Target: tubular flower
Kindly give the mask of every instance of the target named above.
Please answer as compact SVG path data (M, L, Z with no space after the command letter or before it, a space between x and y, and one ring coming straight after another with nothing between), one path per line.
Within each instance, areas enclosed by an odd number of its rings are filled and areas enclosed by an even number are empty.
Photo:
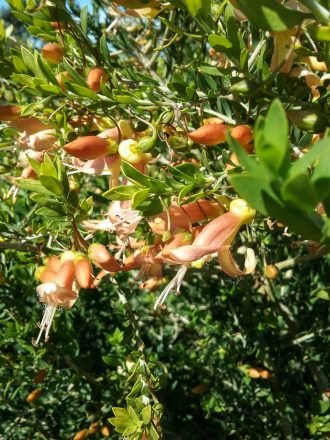
M107 80L108 76L107 77L105 70L101 67L96 67L90 69L88 73L86 81L90 89L97 93L100 92L100 87L101 79L104 83Z
M100 157L108 156L109 154L113 154L117 152L117 142L110 138L104 139L100 137L96 136L83 136L85 137L80 137L73 141L65 145L63 148L68 154L82 160L92 160L96 159Z
M244 224L248 224L253 220L256 213L254 209L250 208L244 200L237 199L231 202L229 211L208 223L200 232L197 228L192 244L182 245L166 251L166 260L178 264L182 264L175 276L161 293L154 306L155 310L158 306L164 307L164 303L171 290L179 294L181 285L190 263L194 263L195 268L201 267L209 258L213 253L218 253L219 262L223 271L230 276L246 275L252 272L255 268L256 262L253 249L246 249L246 257L245 270L239 269L231 254L229 248L240 228Z
M58 307L71 308L78 297L79 292L79 288L75 282L75 265L73 261L67 260L62 263L53 280L40 285L36 288L40 302L46 303L46 306L40 326L40 331L38 337L33 343L34 345L38 345L42 335L45 331L45 341L47 342L51 325Z
M224 124L215 123L211 123L203 126L193 131L194 132L187 133L188 137L195 143L202 144L208 146L212 146L226 141L226 131L230 128Z
M28 117L26 118L20 118L13 120L9 123L10 126L18 130L20 132L25 134L23 135L29 136L38 132L41 132L53 128L49 125L42 122L38 119L35 117ZM1 116L0 119L1 121Z
M64 54L64 49L59 44L55 43L47 43L42 49L42 55L44 59L53 64L55 64L59 63L63 60Z
M193 242L192 245L184 246L171 250L169 253L172 259L179 263L188 263L199 259L205 256L228 249L242 225L249 223L254 219L255 214L255 210L249 207L245 201L241 199L237 199L231 202L229 211L213 220L206 225Z
M93 175L111 175L109 185L110 189L111 188L119 184L119 177L120 173L121 159L118 153L107 157L100 157L93 160L83 161L74 157L70 166L68 163L68 166L81 172L86 174Z
M217 202L204 199L199 199L198 201L183 205L172 204L168 209L168 213L164 212L149 221L149 226L154 233L161 235L165 232L168 231L175 234L179 230L192 230L192 225L197 222L203 221L207 221L216 217L217 217L224 212L222 205Z
M36 288L39 297L39 301L46 305L41 323L39 324L40 330L38 338L32 343L37 346L44 331L45 333L45 341L47 342L51 325L58 307L62 307L70 309L78 298L80 288L91 288L93 283L92 277L93 271L90 261L86 257L79 255L76 252L70 251L62 253L61 257L55 256L46 259L45 265L38 268L35 275L38 280L43 283Z
M40 131L30 135L24 135L19 138L18 142L21 148L25 149L29 149L33 150L38 151L48 150L52 148L57 148L56 144L58 140L56 136L56 131L52 129L48 129Z
M90 245L88 250L88 254L91 261L96 265L106 271L111 272L117 272L122 270L122 266L119 263L109 252L105 246L99 243L95 243Z
M17 106L11 106L1 105L0 108L0 121L14 121L20 118L21 112L22 111L21 107Z

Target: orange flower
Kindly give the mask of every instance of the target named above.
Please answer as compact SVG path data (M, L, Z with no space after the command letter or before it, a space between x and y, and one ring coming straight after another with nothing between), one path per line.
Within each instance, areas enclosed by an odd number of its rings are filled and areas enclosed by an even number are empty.
M47 341L52 322L53 320L58 306L66 308L71 308L77 300L80 288L75 281L75 265L73 260L64 260L61 264L54 278L51 282L46 282L40 285L36 289L39 297L39 301L46 304L42 320L39 326L40 330L39 334L36 340L31 342L36 346L38 345L43 332L45 332L45 341Z
M221 251L230 246L235 236L242 225L251 222L255 215L255 210L249 207L243 199L236 199L230 203L230 211L218 217L207 224L193 242L192 245L184 246L171 250L169 253L173 260L179 263L188 263L199 259L205 256Z
M13 121L19 119L21 114L21 107L17 106L0 106L0 121Z
M105 70L101 67L95 67L91 69L90 69L88 73L86 82L87 82L89 88L95 92L98 93L100 90L100 86L101 80L106 81L108 77L105 72Z
M230 276L246 275L254 270L256 263L253 250L249 249L246 251L247 255L245 271L240 270L233 258L229 249L230 245L238 232L241 226L251 222L255 215L255 210L249 207L245 201L241 199L236 199L230 203L230 211L209 222L196 236L191 245L184 245L168 250L166 258L175 263L182 264L175 276L161 293L154 306L155 310L158 306L164 307L164 302L171 291L175 291L178 295L183 280L190 263L201 261L202 265L213 253L218 253L219 262L223 271ZM195 264L196 268L199 265Z
M226 131L230 128L224 124L215 123L211 123L203 126L193 131L194 132L187 133L188 137L195 143L202 144L208 146L212 146L226 141Z
M175 234L177 230L192 230L192 225L197 222L203 221L207 221L218 216L223 213L223 206L217 202L204 199L199 199L198 201L182 205L172 204L168 209L168 213L164 212L152 219L149 223L151 230L156 234L162 235L165 232L171 232Z
M64 54L64 49L59 44L55 43L47 43L42 49L42 55L44 59L51 63L55 64L59 63L63 60Z
M105 139L101 138L97 136L84 136L77 139L65 145L63 148L67 153L79 159L86 160L91 160L106 156L112 153L116 153L117 149L117 142L111 138Z
M94 264L106 271L111 272L117 272L122 270L121 266L118 262L109 252L105 246L99 243L95 243L89 246L88 253L89 257Z

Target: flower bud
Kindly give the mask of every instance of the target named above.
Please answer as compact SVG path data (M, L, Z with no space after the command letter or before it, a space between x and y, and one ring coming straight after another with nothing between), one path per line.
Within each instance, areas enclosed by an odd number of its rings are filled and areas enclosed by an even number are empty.
M104 425L103 425L100 430L101 433L103 437L109 437L110 435L110 430L108 426Z
M15 128L16 129L20 132L24 132L25 136L29 136L38 132L41 132L52 128L51 126L42 122L38 119L35 117L30 117L26 118L20 118L15 120L10 123L10 126ZM0 115L1 113L1 106L0 108ZM0 119L1 121L1 116Z
M140 162L142 158L142 154L137 149L137 141L136 141L132 139L127 139L123 141L119 144L119 146L118 151L122 159L132 164Z
M88 435L88 429L84 429L76 433L73 439L74 440L84 440Z
M21 114L21 107L17 106L2 106L1 104L0 109L0 121L13 121L19 119Z
M55 64L60 63L63 59L64 53L64 49L59 44L55 43L47 43L42 49L42 55L44 59L51 63Z
M90 435L94 435L98 432L99 428L99 422L96 422L92 423L89 427L88 432Z
M102 79L104 83L107 79L109 77L106 75L105 70L101 67L95 67L91 69L90 69L88 73L86 81L90 89L97 93L100 91L100 87L101 79Z
M28 179L35 179L37 178L37 174L30 165L27 165L23 170L21 174L21 178Z
M76 262L75 274L76 278L77 281L82 288L90 288L90 287L92 283L92 278L93 270L90 261L85 257L78 257L78 259Z
M216 124L222 124L224 123L223 119L216 117L210 117L208 118L204 118L203 121L203 125Z
M231 130L231 134L233 138L237 140L242 146L245 146L251 142L252 138L252 129L249 127L245 125L238 125Z
M27 396L26 401L27 403L31 403L35 401L39 398L41 394L41 390L39 389L35 389Z
M110 139L105 139L95 136L86 136L78 138L62 148L70 155L83 160L91 160L117 152L117 141Z
M258 369L254 368L250 368L247 370L247 374L250 378L255 379L259 378L260 376Z
M217 124L211 124L205 125L192 132L188 133L187 134L190 139L196 143L205 145L210 146L225 142L226 138L225 132L230 128L224 124L220 124L216 123Z
M55 279L55 283L61 287L64 287L70 289L72 288L72 285L75 278L75 265L73 261L71 260L65 260L61 265L58 271Z
M274 265L266 265L264 268L264 276L268 279L275 279L278 277L279 273L279 269Z
M103 269L112 272L120 271L121 267L117 261L109 252L105 246L99 243L95 243L90 245L88 251L88 255L90 259L95 264Z

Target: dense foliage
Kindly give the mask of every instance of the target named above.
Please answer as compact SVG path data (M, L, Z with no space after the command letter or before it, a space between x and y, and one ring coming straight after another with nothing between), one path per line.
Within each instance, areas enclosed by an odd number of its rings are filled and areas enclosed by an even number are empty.
M6 0L11 9L3 9L0 24L0 323L1 439L83 439L87 438L170 439L330 439L329 333L330 267L330 139L329 135L330 53L329 0L221 0L94 0L82 8L78 1Z

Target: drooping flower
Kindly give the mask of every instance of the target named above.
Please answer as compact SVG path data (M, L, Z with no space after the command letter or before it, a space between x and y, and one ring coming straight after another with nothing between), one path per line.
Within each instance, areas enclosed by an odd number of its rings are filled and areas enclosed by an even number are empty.
M255 215L255 210L249 207L245 201L241 199L237 199L231 202L229 211L213 220L206 225L196 238L191 245L182 246L178 248L174 249L169 252L171 258L179 263L188 263L199 259L203 257L223 250L229 247L236 235L242 225L249 223L252 221Z
M195 267L202 265L214 254L218 254L219 263L223 271L230 276L240 276L249 274L255 269L256 261L253 250L248 248L245 249L246 255L245 269L241 270L236 263L230 251L230 246L239 230L242 225L249 223L254 219L255 214L255 210L249 207L245 201L241 199L237 199L231 202L229 212L222 215L211 221L199 231L191 244L185 244L177 247L171 248L166 251L166 260L181 265L175 276L161 293L156 302L154 307L163 306L168 295L171 291L175 291L177 295L185 275L191 263L199 263Z
M73 260L65 260L61 265L52 281L47 282L40 285L36 289L39 297L39 301L46 304L42 320L39 325L40 331L37 339L32 342L36 347L39 343L42 335L45 331L45 341L47 342L51 325L58 307L71 308L77 300L80 288L75 281L75 265Z

